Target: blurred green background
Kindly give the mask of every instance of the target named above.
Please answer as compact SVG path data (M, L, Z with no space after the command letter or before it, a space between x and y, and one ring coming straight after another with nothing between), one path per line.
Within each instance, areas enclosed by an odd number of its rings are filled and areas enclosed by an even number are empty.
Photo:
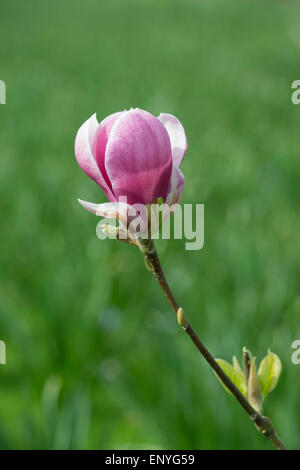
M139 107L156 114L163 112L175 114L186 127L189 149L182 167L187 181L182 203L205 203L205 246L200 252L185 251L184 240L156 242L167 277L199 335L215 355L230 360L245 344L260 360L269 348L281 357L283 370L279 385L266 402L265 413L271 416L283 439L291 449L299 447L300 422L299 391L300 366L291 364L291 341L300 339L299 144L300 107L291 104L291 82L300 78L300 3L289 1L176 0L28 1L1 0L0 31L0 77L7 85L7 105L0 105L1 193L0 338L7 344L7 365L0 365L0 447L7 449L169 448L180 449L270 449L269 443L255 429L243 410L225 391L178 326L155 281L146 270L140 253L134 248L111 240L99 241L95 233L97 219L78 205L77 198L104 203L105 195L81 170L74 159L73 144L78 127L96 110L100 119L123 108Z

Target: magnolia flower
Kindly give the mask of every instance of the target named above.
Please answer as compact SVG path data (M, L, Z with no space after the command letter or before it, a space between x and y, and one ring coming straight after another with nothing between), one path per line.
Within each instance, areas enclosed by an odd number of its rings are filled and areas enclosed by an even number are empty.
M99 123L94 113L79 129L75 141L75 153L77 161L84 172L102 188L110 202L98 205L79 200L83 207L92 212L107 217L119 218L120 214L126 212L127 205L141 204L146 205L154 203L158 198L170 206L179 202L184 188L184 177L179 168L187 149L187 140L183 126L177 118L169 114L160 114L158 118L147 112L138 108L112 114ZM119 200L126 198L126 202L120 209Z

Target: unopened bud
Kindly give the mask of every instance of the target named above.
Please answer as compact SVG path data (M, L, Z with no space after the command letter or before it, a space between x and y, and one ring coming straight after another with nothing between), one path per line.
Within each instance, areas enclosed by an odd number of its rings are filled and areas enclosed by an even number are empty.
M256 371L255 360L255 358L253 358L250 363L250 367L248 383L248 399L253 408L260 413L262 413L262 407L261 390L258 378Z
M177 312L177 320L179 325L184 329L186 329L189 325L189 323L182 308L180 307Z
M243 361L244 373L246 381L247 384L248 382L250 370L250 364L252 357L252 353L245 347L243 347Z

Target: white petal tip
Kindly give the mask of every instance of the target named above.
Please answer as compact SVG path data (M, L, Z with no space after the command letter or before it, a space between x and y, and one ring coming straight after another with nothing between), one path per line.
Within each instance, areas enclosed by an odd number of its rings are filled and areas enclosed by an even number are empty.
M78 201L82 207L86 209L88 211L94 214L98 213L97 212L98 204L91 203L86 201L84 201L78 198Z

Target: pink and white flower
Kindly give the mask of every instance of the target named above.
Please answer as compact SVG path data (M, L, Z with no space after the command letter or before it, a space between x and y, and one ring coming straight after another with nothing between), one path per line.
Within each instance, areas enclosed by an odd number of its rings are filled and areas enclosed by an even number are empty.
M170 206L179 202L184 188L184 176L179 168L187 149L187 140L183 126L177 118L169 114L161 114L157 117L139 108L112 114L99 123L94 113L78 130L75 142L75 156L82 170L99 185L106 194L110 203L94 204L78 200L86 209L98 215L117 218L126 211L126 205L119 206L120 199L125 198L130 206L134 204L141 204L146 205L154 203L159 197Z

